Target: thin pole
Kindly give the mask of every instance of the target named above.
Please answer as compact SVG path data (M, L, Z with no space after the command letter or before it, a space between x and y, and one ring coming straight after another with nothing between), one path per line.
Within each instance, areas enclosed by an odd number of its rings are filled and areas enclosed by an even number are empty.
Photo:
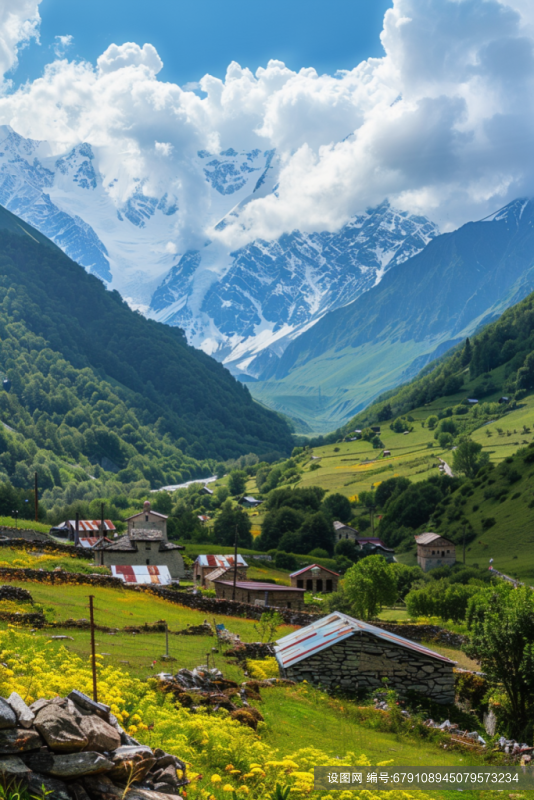
M34 474L34 482L35 504L35 521L38 522L38 505L39 501L38 494L38 475L36 471Z
M75 533L74 540L75 546L79 546L79 513L77 510L76 514L75 527Z
M234 568L233 583L232 600L236 600L236 592L237 570L237 560L238 538L238 525L236 524L235 530L234 553Z
M93 688L93 700L98 703L97 686L96 661L95 644L94 617L94 611L93 604L94 596L89 596L90 614L91 647L92 657L92 666Z
M466 527L464 524L463 531L463 563L465 566L466 556Z
M169 655L169 639L168 622L166 622L165 632L166 636L166 656L168 659Z

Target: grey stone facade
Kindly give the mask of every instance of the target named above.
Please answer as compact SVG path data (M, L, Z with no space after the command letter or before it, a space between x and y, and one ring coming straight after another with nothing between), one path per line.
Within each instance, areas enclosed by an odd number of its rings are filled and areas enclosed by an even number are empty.
M439 703L447 704L454 702L455 693L454 686L453 663L427 657L412 650L381 640L366 633L356 633L352 636L321 651L281 671L282 675L292 680L319 684L327 690L338 690L353 693L384 687L382 679L387 678L389 687L393 688L402 696L411 690L424 695Z

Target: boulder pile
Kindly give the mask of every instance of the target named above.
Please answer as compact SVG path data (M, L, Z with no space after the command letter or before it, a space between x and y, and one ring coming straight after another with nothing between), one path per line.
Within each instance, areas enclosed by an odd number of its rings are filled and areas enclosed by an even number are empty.
M108 706L98 703L78 691L73 691L66 698L40 699L28 706L16 692L6 699L0 697L0 774L22 781L30 791L38 793L44 788L48 800L119 800L127 794L128 800L180 800L179 789L189 783L185 776L186 765L175 756L140 744L123 730Z

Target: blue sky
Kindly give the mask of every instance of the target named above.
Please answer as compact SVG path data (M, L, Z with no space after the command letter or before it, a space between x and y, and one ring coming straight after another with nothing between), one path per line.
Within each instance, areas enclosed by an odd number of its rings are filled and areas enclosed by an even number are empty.
M93 62L112 43L121 44L127 41L139 43L149 42L156 47L164 63L160 78L182 84L197 80L206 73L222 77L232 59L254 70L271 59L280 59L293 69L311 66L321 73L351 68L367 57L384 55L379 37L385 10L391 6L390 0L238 0L94 0L42 0L39 8L42 19L40 45L33 42L19 53L19 65L12 77L16 86L40 76L45 65L53 59L53 46L57 35L73 35L73 46L66 51L69 58L82 58Z

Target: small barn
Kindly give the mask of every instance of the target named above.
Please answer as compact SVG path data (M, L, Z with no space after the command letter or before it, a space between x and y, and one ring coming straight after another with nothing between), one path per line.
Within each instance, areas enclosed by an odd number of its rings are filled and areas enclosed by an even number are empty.
M245 508L255 508L261 505L263 501L252 496L244 496L239 499L238 503Z
M436 567L445 566L453 566L456 562L456 553L454 543L447 539L436 533L427 532L414 537L417 545L417 562L424 572Z
M161 531L165 540L167 539L167 522L168 516L155 511L151 509L151 505L149 501L145 501L143 505L143 511L136 514L126 519L128 526L128 534L136 531L145 529Z
M356 542L364 556L371 555L382 555L389 564L395 561L395 551L392 549L387 547L381 539L377 537L361 537Z
M331 690L339 688L350 694L372 691L383 686L383 681L387 678L389 687L393 688L402 696L412 691L426 696L439 703L448 704L454 701L455 694L453 668L454 662L422 645L339 612L334 612L317 621L286 636L276 642L275 651L281 676L296 681L306 681Z
M336 543L342 540L356 541L359 534L358 530L339 521L334 521L333 525L335 534Z
M201 554L196 558L193 568L193 577L195 582L202 586L206 586L205 580L207 575L217 569L222 568L233 571L234 565L234 555L223 555ZM248 565L239 553L237 557L238 578L245 581L247 576Z
M253 581L237 581L235 588L235 601L255 605L300 610L304 609L304 589ZM233 599L234 588L232 580L214 580L214 584L217 598L229 600Z
M315 593L329 593L337 591L338 586L339 574L320 565L316 564L312 564L290 575L291 586Z

